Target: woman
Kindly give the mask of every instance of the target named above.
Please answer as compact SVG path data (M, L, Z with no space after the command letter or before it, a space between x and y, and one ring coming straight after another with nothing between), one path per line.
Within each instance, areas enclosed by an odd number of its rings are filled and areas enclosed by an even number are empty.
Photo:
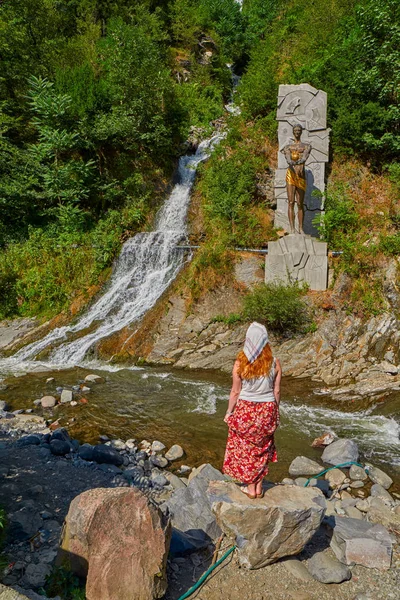
M223 468L223 472L246 485L239 489L251 498L263 497L262 484L263 478L268 472L268 462L277 462L277 455L274 442L274 433L279 423L280 384L282 371L278 359L274 359L270 348L266 327L254 321L247 330L244 348L239 354L233 368L233 383L227 412L224 419L229 428L227 444Z

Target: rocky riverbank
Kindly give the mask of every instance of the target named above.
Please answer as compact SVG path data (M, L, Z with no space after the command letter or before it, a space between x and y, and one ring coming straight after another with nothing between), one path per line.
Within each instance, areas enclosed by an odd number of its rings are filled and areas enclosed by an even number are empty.
M196 469L184 465L184 449L177 444L168 449L161 441L109 440L103 437L98 445L81 444L70 438L64 429L49 430L44 420L32 415L14 415L12 419L1 419L0 462L0 503L5 507L10 525L5 549L10 565L3 574L3 583L23 591L36 600L56 560L61 529L72 500L84 492L99 488L98 499L109 489L135 489L157 511L172 522L172 535L167 567L168 586L165 600L176 600L210 564L217 540L223 531L226 539L215 556L221 557L225 549L235 543L238 547L236 554L201 590L198 597L204 600L217 600L224 589L232 600L242 597L245 586L253 586L253 598L266 598L316 600L333 597L345 600L396 599L400 573L400 496L390 492L392 479L373 465L339 467L342 462L360 460L357 445L351 440L324 436L314 444L321 447L321 462L299 456L290 465L288 477L276 485L265 481L265 499L251 501L241 493L236 486L211 465L204 465ZM335 467L324 475L307 480L330 466ZM264 528L265 533L261 546L257 536ZM119 493L116 502L125 502Z

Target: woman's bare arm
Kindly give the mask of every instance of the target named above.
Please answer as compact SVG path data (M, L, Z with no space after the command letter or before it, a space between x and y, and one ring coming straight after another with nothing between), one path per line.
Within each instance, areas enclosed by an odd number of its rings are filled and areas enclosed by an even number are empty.
M237 371L239 365L239 361L235 361L232 373L232 386L229 399L228 408L225 418L233 413L235 407L241 391L242 387L242 382L240 377Z
M281 383L282 371L279 359L276 359L275 366L275 371L274 390L274 394L275 400L278 406L279 406L280 400L280 393Z

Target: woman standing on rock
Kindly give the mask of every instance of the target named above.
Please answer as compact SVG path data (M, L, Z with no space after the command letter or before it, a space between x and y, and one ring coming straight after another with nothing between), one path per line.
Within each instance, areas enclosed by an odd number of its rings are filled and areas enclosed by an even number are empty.
M238 355L233 368L233 382L227 412L224 419L228 426L229 430L223 469L224 473L245 484L240 490L252 499L263 497L262 486L263 477L268 473L268 462L277 462L277 454L274 442L274 434L279 422L280 383L282 371L278 359L274 358L270 347L266 327L254 321L247 330L244 348Z

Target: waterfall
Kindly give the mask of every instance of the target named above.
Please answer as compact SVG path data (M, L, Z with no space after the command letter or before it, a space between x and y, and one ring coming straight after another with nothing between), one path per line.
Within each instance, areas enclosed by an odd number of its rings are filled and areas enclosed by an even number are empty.
M65 367L81 363L90 349L98 342L141 318L156 302L176 277L185 260L182 252L176 250L176 245L186 237L186 219L190 198L190 193L194 182L197 166L208 157L212 149L222 138L224 134L218 134L207 140L202 142L194 155L186 155L180 158L178 169L178 182L157 214L154 231L135 235L124 244L109 282L103 294L79 319L75 324L56 328L42 339L21 349L12 357L13 361L22 362L35 359L42 351L51 348L46 361L53 365ZM79 333L89 328L90 332L79 336Z

